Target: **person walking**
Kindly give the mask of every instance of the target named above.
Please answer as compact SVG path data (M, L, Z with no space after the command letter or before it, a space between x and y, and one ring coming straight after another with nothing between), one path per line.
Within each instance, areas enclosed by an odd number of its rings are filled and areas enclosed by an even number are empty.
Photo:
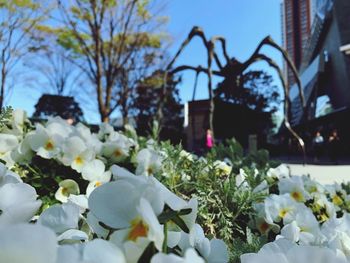
M329 147L329 152L330 160L335 163L338 164L338 159L340 148L340 139L338 135L338 133L336 129L334 129L329 137L328 143Z
M207 129L206 138L206 146L208 152L211 148L212 148L214 144L212 132L210 129Z
M317 162L320 160L322 154L324 142L324 139L320 132L321 131L317 131L314 138L313 139L314 158L314 161Z

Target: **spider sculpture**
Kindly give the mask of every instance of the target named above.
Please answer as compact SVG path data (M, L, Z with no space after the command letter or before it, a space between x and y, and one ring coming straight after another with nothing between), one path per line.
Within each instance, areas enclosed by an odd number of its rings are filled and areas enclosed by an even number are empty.
M214 94L212 84L212 79L213 75L230 80L234 83L233 88L239 88L241 83L240 83L245 72L250 65L258 61L264 61L277 71L284 90L284 124L289 131L298 141L305 155L305 145L302 139L292 128L289 122L288 114L290 102L289 93L289 86L279 66L270 58L260 52L263 46L266 45L270 46L281 52L287 64L291 69L295 77L299 90L299 94L303 109L305 109L305 101L300 79L299 78L296 68L285 50L272 40L269 36L263 39L257 47L253 54L245 61L241 62L235 59L229 57L226 48L226 42L225 38L218 36L212 37L209 41L200 27L193 27L188 36L184 41L176 54L166 68L165 73L165 80L168 74L174 74L181 71L188 70L196 71L196 79L193 92L193 99L194 99L197 83L198 74L203 73L208 76L208 88L210 105L209 110L209 127L213 132ZM194 37L199 37L202 41L207 51L207 63L206 67L200 66L195 67L188 65L183 65L172 68L177 59L185 48ZM216 42L220 43L225 63L221 62L216 52L215 48ZM158 117L161 121L162 115L162 108L164 104L164 100L161 100L158 110ZM164 80L163 91L163 98L165 97L166 89L165 81ZM213 70L213 63L215 63L217 69Z

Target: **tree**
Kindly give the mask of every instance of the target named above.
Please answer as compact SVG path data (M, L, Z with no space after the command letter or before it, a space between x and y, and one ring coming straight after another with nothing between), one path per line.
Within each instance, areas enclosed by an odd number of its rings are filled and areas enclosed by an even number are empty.
M238 84L235 80L226 78L222 82L218 84L217 88L215 91L215 96L226 102L241 105L260 112L269 112L273 113L279 108L281 101L279 89L276 85L273 85L273 80L272 76L263 71L249 71L243 75L241 80Z
M17 66L23 57L27 54L29 46L31 42L30 33L34 26L43 20L44 20L46 13L39 4L44 1L26 0L0 0L0 108L3 108L4 100L9 88L8 79L16 66Z
M25 61L24 65L31 69L30 76L27 80L42 89L47 93L64 96L65 95L73 95L76 87L82 85L82 77L77 67L66 58L68 52L62 47L55 45L51 45L49 46L41 47L34 51L32 51L33 55L29 59ZM32 73L37 73L36 75Z
M40 98L35 106L35 111L32 117L36 118L45 119L50 116L59 116L66 120L70 119L74 122L79 122L83 121L83 113L79 105L74 99L73 97L55 95L44 94Z
M153 122L156 118L159 101L162 100L162 88L164 80L164 72L160 70L156 71L150 76L146 78L137 85L135 98L131 106L132 113L136 118L136 122L138 133L142 135L148 135L151 131ZM176 86L180 81L180 79L176 79L171 75L167 75L167 89L166 98L163 110L163 127L160 134L161 139L169 139L173 142L177 143L180 141L182 134L182 107L179 96L179 92Z
M60 45L72 52L69 58L75 64L86 74L93 85L101 120L105 122L109 120L109 116L117 109L121 109L123 116L127 119L130 92L132 88L131 84L148 74L159 55L158 51L161 46L162 35L160 30L165 21L158 18L157 12L151 14L152 5L156 1L140 0L74 0L69 2L57 0L61 22L60 27L50 29L57 37Z
M230 110L234 113L241 115L239 116L231 116L231 121L239 122L243 115L244 116L249 119L242 119L239 125L232 128L233 131L227 129L226 134L234 133L239 134L242 138L248 134L254 133L266 136L276 124L273 121L273 114L279 109L281 102L280 92L277 86L273 85L273 80L272 76L263 71L247 71L239 80L227 78L218 84L217 88L214 92L216 97L216 104L221 105L217 111L216 118L220 118L220 115ZM222 123L218 120L215 121L220 127L224 127L226 123ZM243 143L241 138L241 143Z

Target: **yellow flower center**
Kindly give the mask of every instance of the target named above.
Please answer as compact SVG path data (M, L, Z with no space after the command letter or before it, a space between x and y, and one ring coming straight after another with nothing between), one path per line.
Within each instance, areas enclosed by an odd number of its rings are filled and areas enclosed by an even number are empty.
M338 205L336 206L340 206L343 202L343 200L338 196L340 195L335 194L332 199L333 204Z
M148 167L147 172L149 175L153 174L154 171L152 167L150 167L152 166Z
M114 152L114 156L117 157L117 158L122 156L122 152L118 149L117 148Z
M50 140L48 141L46 142L48 143L46 143L44 148L49 151L53 150L54 149L54 145L52 141Z
M306 227L299 226L300 230L300 232L308 232L309 229Z
M294 200L298 202L302 202L304 198L303 197L302 193L301 193L297 191L293 191L292 193L291 191L291 196Z
M95 182L94 186L97 187L101 186L103 184L99 181L98 181L96 182Z
M286 215L290 210L289 208L282 208L279 212L279 216L280 218L284 218Z
M312 193L316 193L318 191L316 186L312 186L309 188L309 192Z
M147 236L149 229L148 225L143 222L140 218L137 218L131 221L131 229L129 233L128 232L127 240L133 241L135 242L140 237L147 237Z
M70 195L69 190L68 188L62 187L61 190L62 195L66 196L67 197Z
M79 156L75 158L75 163L79 165L82 165L84 162L84 160Z
M231 172L232 168L228 166L226 166L222 169L225 175L229 175Z
M321 213L319 216L319 220L320 222L324 222L328 220L329 218L329 216L325 213Z

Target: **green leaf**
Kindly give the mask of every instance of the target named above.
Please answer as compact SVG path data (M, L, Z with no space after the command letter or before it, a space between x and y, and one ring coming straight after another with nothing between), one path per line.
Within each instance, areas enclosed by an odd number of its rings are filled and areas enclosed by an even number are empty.
M175 224L181 228L181 230L185 232L185 233L189 233L189 231L190 231L185 223L181 217L177 215L177 216L172 219L172 220Z
M187 209L182 209L179 211L172 211L174 210L166 211L162 212L158 217L159 222L162 224L167 223L165 222L173 221L174 218L180 216L186 215L191 213L192 211L192 209L190 208L185 208Z

